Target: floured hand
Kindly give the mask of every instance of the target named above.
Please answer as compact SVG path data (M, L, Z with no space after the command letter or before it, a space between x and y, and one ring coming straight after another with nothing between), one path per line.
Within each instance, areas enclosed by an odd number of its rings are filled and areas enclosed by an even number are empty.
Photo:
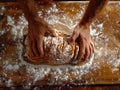
M34 60L38 60L36 59L40 60L40 58L44 57L43 42L43 38L46 32L47 33L48 33L52 35L52 36L56 36L55 32L52 27L53 26L51 26L44 22L44 24L41 20L40 22L41 19L37 18L34 20L31 21L33 22L29 22L28 29L29 29L28 32L25 42L25 46L26 45L30 48L28 52L29 59Z
M73 32L72 36L70 41L75 42L77 42L79 46L79 48L80 48L78 53L77 60L84 61L90 59L91 56L94 51L94 47L93 43L91 39L90 32L88 26L81 26L81 27L78 25L77 25Z

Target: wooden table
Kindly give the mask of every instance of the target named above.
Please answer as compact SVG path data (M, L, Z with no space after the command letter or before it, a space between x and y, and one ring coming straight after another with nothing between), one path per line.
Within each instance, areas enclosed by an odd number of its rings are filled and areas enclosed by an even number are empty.
M0 21L0 75L0 86L9 86L30 85L64 85L72 85L76 86L87 85L107 85L120 84L120 13L120 4L119 0L118 2L110 2L106 7L98 16L91 25L90 27L92 38L94 42L95 46L95 53L93 58L86 64L82 66L51 66L45 65L41 66L41 65L36 66L28 63L24 61L22 56L24 47L23 49L22 43L23 41L23 36L22 31L27 28L27 22L22 14L22 11L18 8L16 3L0 3L0 9L1 15L5 15L4 16ZM44 18L48 19L49 24L51 22L55 29L60 30L68 30L73 29L75 23L79 22L82 17L83 13L88 2L78 2L74 3L70 2L68 3L64 2L60 2L55 5L44 6L44 5L38 6L37 5L40 17L42 17L41 12L41 8L45 10ZM65 77L64 79L65 75L69 75L66 78ZM68 72L63 70L68 70ZM53 69L53 68L57 68L58 69ZM55 73L50 73L53 72Z

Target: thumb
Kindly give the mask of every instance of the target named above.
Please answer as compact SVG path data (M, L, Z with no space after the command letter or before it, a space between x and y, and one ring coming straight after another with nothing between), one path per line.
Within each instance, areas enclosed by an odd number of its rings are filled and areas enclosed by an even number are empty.
M57 35L55 31L52 26L48 26L48 28L47 33L54 37L58 36Z
M80 34L75 31L74 30L70 39L69 38L69 43L75 42L79 35Z

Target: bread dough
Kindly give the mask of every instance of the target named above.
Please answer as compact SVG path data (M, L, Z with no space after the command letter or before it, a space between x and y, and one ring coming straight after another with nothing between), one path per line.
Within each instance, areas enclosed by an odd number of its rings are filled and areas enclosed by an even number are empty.
M77 56L78 54L79 48L78 44L74 42L72 43L68 43L68 39L70 38L70 35L68 35L63 32L58 31L56 32L58 36L56 37L46 36L44 37L43 46L45 54L43 58L44 59L34 60L29 57L30 51L29 53L30 48L28 44L28 40L26 40L26 45L25 43L26 51L27 61L32 63L35 64L45 64L56 65L71 64L79 64L79 65L84 62L81 62L83 61L77 60Z

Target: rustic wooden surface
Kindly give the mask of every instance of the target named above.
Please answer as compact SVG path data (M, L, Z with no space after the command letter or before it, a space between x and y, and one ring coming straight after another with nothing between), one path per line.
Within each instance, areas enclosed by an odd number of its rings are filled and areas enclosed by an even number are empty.
M95 65L96 63L96 67L98 66L99 68L94 68L97 70L91 70L90 73L85 74L82 78L83 78L83 82L85 85L84 81L88 81L86 85L95 85L100 84L104 85L109 84L120 84L120 13L120 6L118 2L117 3L113 3L107 6L97 18L91 26L95 31L93 35L92 34L96 49L95 57L91 67ZM6 36L1 36L0 43L1 48L0 46L1 53L0 51L0 57L4 57L0 63L2 65L3 65L5 58L8 56L15 50L15 45L18 43L11 42L10 43L10 39L6 37L10 37L9 34L4 34L9 36L5 37ZM2 76L4 72L5 74L6 72L8 80L9 78L13 79L13 81L18 83L18 85L20 84L20 80L26 78L28 78L27 73L26 75L21 72L24 72L24 67L20 69L22 71L16 72L15 71L13 75L11 72L12 71L4 71L3 67L1 66L0 69L0 73ZM17 8L13 6L17 4L15 3L5 3L5 6L7 6L7 9L4 11L0 10L1 13L2 11L5 15L5 17L8 15L16 18L15 21L17 22L18 17L20 16L22 12L20 9L15 9ZM75 3L73 4L61 4L63 3L59 4L58 5L59 10L62 10L66 12L64 14L68 16L68 18L72 18L78 11L73 11L71 10L71 6L73 5L75 10L79 8L79 4L77 2L76 6ZM3 19L0 24L0 30L1 30L6 27L9 28L11 28L11 26L6 26L6 21L7 20ZM98 90L102 89L103 90L107 90L106 87L94 87L98 89L92 89L94 88L92 87L87 88L89 89L84 88L81 87L82 90ZM2 52L6 48L2 48L2 44L3 42L6 46L7 52L9 52L10 53ZM120 87L109 87L112 88L108 90L113 90L113 89L117 90ZM55 24L54 27L59 29L63 26L61 24L61 27L56 27L59 25ZM12 43L13 43L13 48L11 45L11 48L7 48L8 47L6 44L12 45ZM38 10L42 8L44 8L39 6L38 5ZM44 9L49 9L50 5L49 7L45 7ZM4 5L4 3L0 3L0 5ZM18 72L20 76L18 79ZM66 27L62 27L65 29L66 29ZM93 79L92 81L91 83L91 79ZM81 2L80 4L82 4ZM85 4L84 2L83 4ZM6 57L4 56L6 55ZM15 63L14 61L13 63ZM104 26L101 26L102 25ZM3 54L5 55L2 55ZM2 83L1 84L2 86Z

